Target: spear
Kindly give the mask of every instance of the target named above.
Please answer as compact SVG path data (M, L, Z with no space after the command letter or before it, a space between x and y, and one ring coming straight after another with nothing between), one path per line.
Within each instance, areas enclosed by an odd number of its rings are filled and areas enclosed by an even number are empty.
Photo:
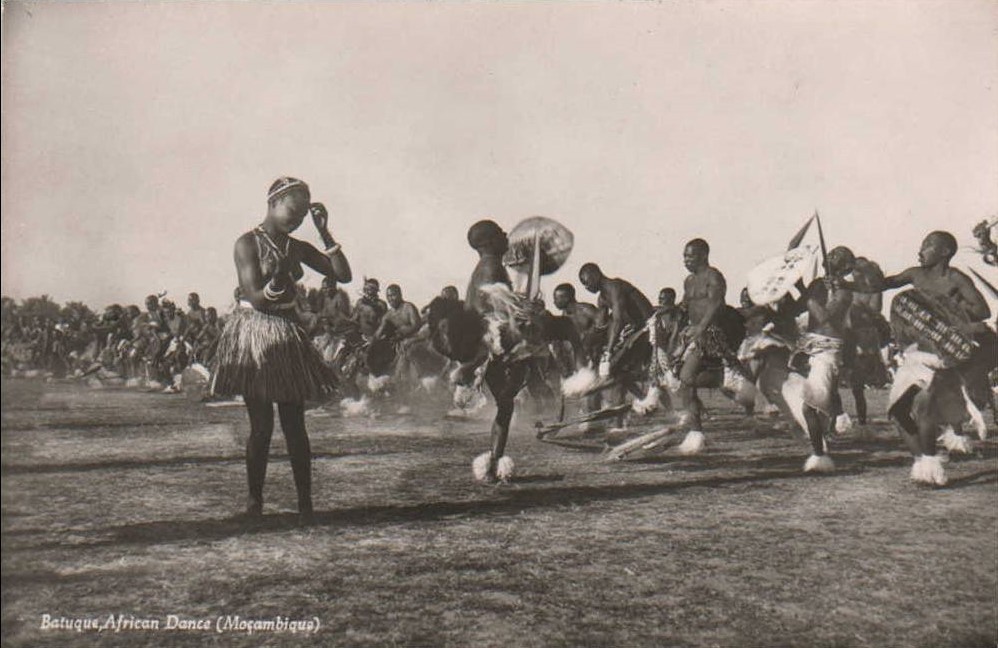
M539 227L535 234L530 270L527 287L527 296L530 300L535 298L540 294L541 256L541 233Z
M810 226L817 215L816 211L805 223L802 227L794 236L788 244L788 251L793 249L799 247Z
M998 288L997 288L982 276L973 268L969 268L970 271L984 286L988 288L994 298L998 298Z
M828 273L827 248L823 233L820 217L816 208L813 218L816 222L819 236L819 240L822 257L822 264L827 276Z

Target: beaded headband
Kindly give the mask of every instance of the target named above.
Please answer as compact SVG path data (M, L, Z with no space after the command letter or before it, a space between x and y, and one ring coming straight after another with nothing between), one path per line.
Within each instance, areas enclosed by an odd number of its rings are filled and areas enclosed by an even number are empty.
M302 188L308 191L308 185L303 181L296 178L284 177L276 181L266 198L268 202L284 195L292 190L296 188Z

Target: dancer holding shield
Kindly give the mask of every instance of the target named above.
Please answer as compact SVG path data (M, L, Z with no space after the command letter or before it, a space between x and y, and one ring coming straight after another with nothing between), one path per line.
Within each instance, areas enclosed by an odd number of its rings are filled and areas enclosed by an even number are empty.
M527 296L512 292L512 283L505 265L520 269L523 257L534 259L526 265L534 279L527 288L536 291L539 275L556 271L571 252L572 234L556 221L535 217L523 222L514 229L510 238L493 220L475 222L468 232L468 242L479 254L479 261L469 281L466 303L438 297L429 305L427 317L431 341L436 351L462 364L455 377L458 384L467 385L478 375L495 398L497 410L491 429L490 451L479 456L472 462L475 479L489 483L510 480L513 472L513 461L505 452L516 397L526 384L531 361L547 353L548 343L567 335L577 358L582 357L577 333L568 318L556 318ZM524 241L528 241L533 253L525 256L521 248ZM509 249L514 252L504 265L503 256Z
M987 433L979 408L987 394L987 373L994 369L998 355L995 333L986 323L992 314L985 298L966 274L949 266L957 248L956 238L947 231L934 231L925 237L918 254L919 265L884 279L882 284L865 290L913 287L894 297L891 307L891 323L897 341L904 349L890 394L888 414L894 419L914 458L911 474L912 481L939 486L948 483L942 462L936 451L937 437L968 421L972 422L982 438ZM950 436L952 449L967 448L966 438Z

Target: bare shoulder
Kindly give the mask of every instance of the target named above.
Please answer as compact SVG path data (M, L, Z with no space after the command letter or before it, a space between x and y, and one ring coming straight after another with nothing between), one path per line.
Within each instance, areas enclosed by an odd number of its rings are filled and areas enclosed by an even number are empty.
M956 268L950 267L949 269L951 278L956 281L973 284L973 280L965 273L961 270Z
M625 283L624 281L618 278L614 278L606 281L605 286L605 290L601 292L601 294L606 293L609 298L615 298L622 294Z
M961 270L954 268L950 268L951 275L950 276L952 282L961 289L971 289L977 292L977 287L973 279Z
M726 282L724 275L716 268L712 266L708 266L707 270L705 274L708 282L716 284L722 284Z
M243 234L236 241L234 247L234 253L237 258L254 258L257 252L255 235L251 231Z
M919 266L912 266L887 279L889 283L899 284L916 283L926 277L926 270Z

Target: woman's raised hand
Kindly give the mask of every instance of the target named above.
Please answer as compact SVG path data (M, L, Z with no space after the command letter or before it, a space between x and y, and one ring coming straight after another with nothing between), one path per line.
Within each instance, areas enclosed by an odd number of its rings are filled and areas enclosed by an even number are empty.
M325 207L322 203L312 203L310 206L310 211L314 225L320 234L327 231L328 223L328 213Z

